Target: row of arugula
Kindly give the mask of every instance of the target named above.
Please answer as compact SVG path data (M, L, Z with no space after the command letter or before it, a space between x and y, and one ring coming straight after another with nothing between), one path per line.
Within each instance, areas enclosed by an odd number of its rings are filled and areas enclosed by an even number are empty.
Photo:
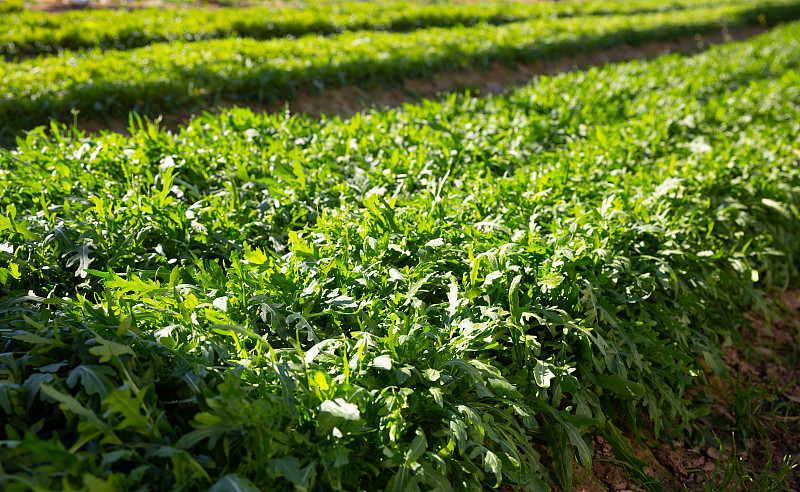
M321 91L326 88L357 84L363 86L398 82L407 77L426 77L439 70L469 67L489 67L494 63L516 63L602 49L622 44L658 40L671 40L694 34L719 32L721 23L730 28L779 22L800 17L800 0L759 0L732 5L657 13L529 20L497 26L485 24L471 27L429 28L406 33L351 31L329 37L313 35L264 41L236 38L170 44L159 43L128 51L90 51L79 55L73 52L16 63L0 63L0 122L0 140L7 146L20 132L48 122L51 117L69 123L75 118L108 118L132 111L147 115L170 113L210 104L233 101L272 103L293 98L299 90Z
M58 53L68 49L100 48L121 50L144 46L151 43L181 40L191 41L239 36L261 39L313 33L330 34L353 30L405 31L434 26L444 27L482 23L499 24L535 18L549 18L667 11L706 6L743 4L743 0L716 0L712 2L697 0L642 0L622 3L611 0L598 0L590 2L547 2L529 3L492 0L478 4L426 3L407 0L389 0L377 2L339 2L293 7L227 9L223 13L201 9L170 10L148 9L135 11L113 10L74 11L57 15L45 12L25 11L0 17L0 55L10 59L15 57Z
M696 439L706 399L696 384L705 369L721 371L719 346L736 339L743 309L771 310L763 290L785 288L797 274L800 237L800 26L794 22L742 43L718 47L693 57L671 56L547 78L498 98L459 97L341 120L258 115L244 109L200 118L174 134L137 119L132 137L110 134L89 138L67 127L38 128L0 157L0 284L0 487L9 490L81 488L93 490L472 490L503 484L544 491L554 482L570 490L574 461L589 467L593 455L589 433L603 434L637 474L644 472L618 431L648 422L661 439Z

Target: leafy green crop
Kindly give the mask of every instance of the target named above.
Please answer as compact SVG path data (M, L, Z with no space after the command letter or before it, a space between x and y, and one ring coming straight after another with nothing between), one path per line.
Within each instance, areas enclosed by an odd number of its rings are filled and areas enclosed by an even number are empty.
M332 34L350 30L372 30L405 31L434 26L443 27L483 23L499 24L541 17L549 18L588 15L628 14L646 12L659 12L717 5L748 4L742 0L672 0L668 2L653 0L639 0L635 2L596 0L591 2L527 3L493 1L476 4L421 4L417 1L394 0L386 2L341 2L295 8L280 8L228 9L223 13L199 9L183 10L148 9L129 12L121 10L77 11L55 15L49 13L26 11L0 18L0 56L12 57L55 53L68 49L98 48L123 50L158 42L182 40L191 41L239 36L261 39L313 33Z
M736 334L743 308L770 309L761 289L781 288L797 276L800 235L800 25L795 23L739 44L717 47L693 58L674 56L561 75L496 98L459 97L346 120L257 115L245 110L201 118L174 134L140 122L131 138L110 133L93 139L58 125L33 131L15 150L0 153L0 396L0 480L7 491L34 488L348 490L476 490L499 483L545 491L555 480L569 490L573 457L586 466L593 456L587 429L602 433L634 464L616 430L649 419L662 437L689 438L702 405L690 403L690 392L704 364L719 368L719 344ZM553 465L544 466L536 444L546 444Z
M673 39L689 34L715 31L724 22L733 27L800 17L800 4L795 0L768 0L760 4L652 14L547 20L536 20L505 25L426 29L407 34L364 32L350 32L327 38L314 36L266 41L231 39L192 43L156 44L130 51L93 52L79 55L73 53L14 64L0 64L3 97L0 101L0 135L6 142L19 132L47 122L50 117L72 122L71 110L79 109L81 117L108 117L133 111L154 115L227 99L268 102L290 99L300 87L315 90L350 84L371 85L396 82L404 77L423 77L437 70L470 66L490 66L493 61L511 63L652 40Z

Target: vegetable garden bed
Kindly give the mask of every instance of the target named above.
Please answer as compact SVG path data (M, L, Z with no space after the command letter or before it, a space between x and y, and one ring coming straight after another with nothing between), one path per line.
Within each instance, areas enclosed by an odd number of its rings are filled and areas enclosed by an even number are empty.
M794 22L742 43L716 47L694 57L673 56L546 78L504 96L482 99L460 97L340 120L258 115L244 109L198 119L174 134L142 122L131 137L111 134L90 138L58 125L33 131L13 150L0 152L0 283L0 415L0 479L7 490L67 487L227 489L474 490L499 484L546 491L549 483L571 488L574 459L586 468L592 464L591 432L602 435L642 478L647 475L618 431L648 420L659 440L698 438L709 403L689 393L705 371L723 371L720 345L739 338L743 307L768 314L773 306L765 291L785 289L796 278L800 237L800 25Z
M501 24L536 18L550 19L594 15L615 15L659 12L725 5L748 4L740 0L717 0L713 2L693 0L619 2L615 1L522 3L508 2L483 2L479 4L426 4L405 0L393 0L388 2L340 2L303 7L228 9L223 13L199 9L173 10L169 9L78 11L57 15L28 11L0 17L0 55L10 59L15 57L58 53L68 49L73 50L96 48L120 50L135 48L158 42L185 41L225 38L235 36L262 39L309 34L333 34L351 30L406 31L432 27L470 26L482 23Z

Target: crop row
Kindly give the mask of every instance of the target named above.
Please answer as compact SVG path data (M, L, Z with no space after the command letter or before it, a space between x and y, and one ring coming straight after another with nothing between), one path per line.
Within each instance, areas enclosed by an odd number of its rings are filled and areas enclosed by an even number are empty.
M202 9L184 10L169 10L153 9L133 11L79 11L56 15L28 11L0 18L0 55L8 58L58 52L68 49L97 48L123 50L158 42L185 40L190 41L238 36L262 39L312 33L331 34L351 30L407 31L425 27L505 23L540 17L549 18L584 15L625 14L674 10L724 4L747 4L741 0L718 0L712 3L693 0L618 2L606 0L587 2L492 2L476 4L426 4L404 1L341 3L300 8L254 9L229 9L221 13Z
M356 84L367 85L396 82L405 77L424 77L438 70L473 66L488 67L494 62L511 63L589 51L626 43L668 39L717 30L723 22L732 27L800 17L800 1L789 0L744 7L724 7L664 13L586 18L536 20L499 26L487 26L426 29L407 34L364 32L350 32L327 38L313 36L265 41L230 39L191 43L157 44L130 51L93 52L80 56L71 54L13 64L0 64L0 121L4 122L1 136L6 142L13 134L47 122L50 117L71 122L71 110L78 109L82 118L107 117L133 111L144 114L171 112L225 99L252 102L273 102L293 98L299 88L318 91L328 87Z
M616 431L621 418L634 428L644 412L660 437L682 439L694 434L704 399L694 383L703 366L720 368L720 343L736 334L744 308L769 309L761 288L778 288L798 277L800 233L800 169L796 146L800 123L800 25L794 23L740 44L715 48L693 58L674 56L562 75L493 99L461 97L346 120L257 115L245 110L199 119L174 135L145 124L129 138L113 133L94 139L54 125L48 137L41 128L0 156L0 283L0 416L0 475L6 490L59 487L242 490L477 490L497 482L540 491L556 479L569 491L573 454L587 467L592 459L586 429L605 435L636 473L645 473ZM548 445L554 466L545 469L531 441Z

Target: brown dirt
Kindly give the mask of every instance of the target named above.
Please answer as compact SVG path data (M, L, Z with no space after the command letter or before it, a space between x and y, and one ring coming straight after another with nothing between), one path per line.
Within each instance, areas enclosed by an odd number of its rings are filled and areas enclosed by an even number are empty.
M746 39L762 33L767 29L760 27L750 27L729 32L725 31L702 36L698 35L671 42L650 42L635 46L625 44L609 49L552 60L539 60L512 68L496 63L488 70L469 69L441 71L428 79L404 79L395 87L374 87L366 90L354 85L326 90L321 95L314 95L308 91L300 91L293 100L271 105L226 101L216 107L208 107L162 116L162 127L172 129L188 122L194 116L206 111L213 113L236 106L249 108L257 112L281 113L287 110L291 113L318 117L322 115L348 117L371 108L386 109L401 107L405 104L418 102L423 99L439 99L450 93L468 91L475 96L486 96L505 92L511 88L527 84L541 75L551 75L637 59L647 59L673 53L698 53L711 45ZM92 133L104 130L115 131L127 134L127 118L117 120L79 119L78 128Z
M746 416L756 423L748 426L753 429L760 427L760 431L752 431L747 445L740 435L734 435L736 448L735 459L739 459L746 473L759 474L767 471L767 448L771 451L772 473L776 472L784 456L794 456L794 463L800 463L800 362L800 290L792 290L783 294L779 300L784 312L778 319L768 321L764 317L749 313L744 316L750 321L751 329L744 332L740 343L723 348L723 358L729 377L710 377L709 385L713 403L710 419L718 425L713 431L724 442L724 447L704 445L688 447L679 442L654 444L650 450L630 441L638 458L649 465L644 471L662 482L667 490L680 491L701 491L703 481L710 481L716 466L720 467L713 489L718 489L725 464L734 457L731 434L736 425L735 393L746 388L751 392L750 403L752 412ZM613 462L614 455L610 445L601 437L595 437L595 457L589 479L577 485L573 490L585 492L640 490L623 466ZM790 491L800 491L800 466L787 474L786 485ZM773 404L769 408L759 405L759 400L769 400Z

